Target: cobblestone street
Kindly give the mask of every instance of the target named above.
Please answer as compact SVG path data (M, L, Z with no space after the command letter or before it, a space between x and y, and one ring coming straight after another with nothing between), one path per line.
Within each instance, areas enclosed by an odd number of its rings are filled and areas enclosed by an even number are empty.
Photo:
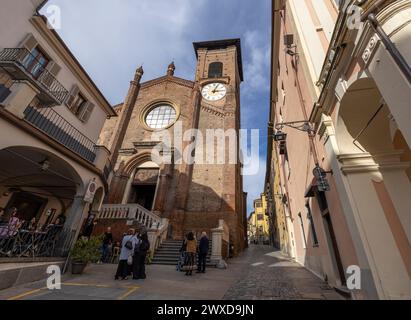
M235 300L243 299L248 300L260 299L275 300L302 299L344 299L325 283L304 268L284 257L278 252L267 246L251 246L249 250L239 259L234 260L230 266L232 267L237 264L242 264L243 274L240 281L233 285L225 294L224 299Z
M208 269L206 274L195 274L191 277L186 277L184 273L176 272L173 266L153 265L147 266L147 280L137 280L113 281L116 265L90 265L82 276L68 274L63 277L62 289L51 291L46 288L46 280L20 286L0 291L0 299L7 299L18 300L22 299L57 300L87 299L91 300L104 299L131 300L157 300L168 299L179 300L192 299L199 300L218 299L235 300L239 299L252 300L265 299L272 300L295 299L343 299L340 295L305 269L283 257L269 246L252 246L239 257L229 260L228 270Z

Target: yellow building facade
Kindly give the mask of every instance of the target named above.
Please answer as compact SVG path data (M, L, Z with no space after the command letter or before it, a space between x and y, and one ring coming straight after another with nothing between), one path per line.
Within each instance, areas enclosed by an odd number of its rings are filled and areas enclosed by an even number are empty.
M265 194L261 194L260 198L254 200L254 212L252 212L248 220L249 239L251 243L266 244L270 244L270 224L269 217L267 214L267 200Z

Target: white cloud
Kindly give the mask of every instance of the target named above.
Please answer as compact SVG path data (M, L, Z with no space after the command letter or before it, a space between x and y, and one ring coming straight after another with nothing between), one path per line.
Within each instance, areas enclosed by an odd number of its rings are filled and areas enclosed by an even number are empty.
M246 94L247 93L258 91L267 91L269 87L269 78L268 73L270 61L270 51L269 42L265 40L261 33L255 30L250 30L252 31L247 31L244 35L244 44L246 49L249 53L249 58L246 60L244 70L245 68L245 75L248 86L247 84Z
M258 172L252 175L248 175L243 177L244 191L248 193L247 198L247 216L253 209L253 200L259 198L260 194L264 191L264 186L266 166L266 158L261 155L254 155L252 161L253 163L258 164Z
M195 12L200 11L206 0L187 1L183 0L137 0L126 0L116 1L114 6L112 0L69 0L51 0L48 5L56 4L61 8L62 18L62 27L58 32L101 89L113 104L122 101L128 89L128 82L132 77L137 66L143 64L145 72L143 81L164 75L168 64L172 59L176 60L176 75L186 78L193 78L194 73L193 66L195 58L191 42L186 40L186 33L195 18Z

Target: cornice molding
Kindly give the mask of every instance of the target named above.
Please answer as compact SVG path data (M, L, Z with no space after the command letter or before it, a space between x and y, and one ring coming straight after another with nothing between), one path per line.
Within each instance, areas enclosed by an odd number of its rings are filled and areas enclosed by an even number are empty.
M193 89L195 85L196 84L192 81L176 77L168 75L152 80L151 80L141 83L141 89L145 89L150 87L153 86L161 84L165 82L170 82L174 83Z
M336 157L341 164L341 171L345 174L361 173L370 172L392 170L405 170L410 167L410 162L401 162L400 156L405 152L402 150L399 150L390 152L372 155L368 153L341 154Z

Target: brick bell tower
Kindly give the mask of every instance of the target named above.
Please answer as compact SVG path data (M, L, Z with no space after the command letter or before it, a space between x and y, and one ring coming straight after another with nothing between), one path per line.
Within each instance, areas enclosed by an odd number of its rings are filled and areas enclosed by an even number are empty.
M240 39L230 39L217 41L197 42L193 44L197 58L197 63L193 98L194 104L193 128L197 128L203 135L204 154L198 154L202 151L196 149L196 155L203 159L202 163L196 162L192 165L186 165L182 171L187 183L180 184L177 202L180 219L179 223L183 232L194 231L198 233L204 230L209 231L217 226L220 219L224 219L229 228L230 241L234 246L234 252L241 251L245 245L246 227L245 222L246 212L239 156L240 102L240 85L243 79L242 61ZM229 130L236 133L233 138L224 137L224 162L218 162L217 157L221 150L215 149L213 163L207 163L205 151L206 135L209 129L222 129L226 134ZM183 211L184 218L180 218Z
M181 239L188 231L193 231L199 235L203 230L209 233L220 225L220 219L229 227L224 229L224 245L233 244L235 253L241 251L246 243L246 209L239 157L240 101L240 84L243 78L240 39L232 39L194 43L197 64L194 81L176 77L174 62L168 65L165 75L155 79L142 82L143 68L138 68L124 102L115 107L119 116L107 120L99 141L108 146L112 152L112 164L114 168L108 195L102 210L109 216L117 216L136 209L136 205L143 211L169 220L168 238ZM195 145L195 162L180 161L181 155L175 147L171 152L172 164L155 164L150 153L159 141L153 141L153 133L165 131L173 135L177 123L182 126L182 133L197 128L202 134L203 138L201 142L194 138L190 141L183 141L183 151L189 146ZM118 230L120 234L128 229L127 221L119 219L103 218L100 229L105 230L103 222L109 225L121 224ZM222 138L212 136L213 140L207 142L207 132L211 129L219 130ZM213 159L209 158L208 145L215 145ZM203 161L196 161L198 156Z

